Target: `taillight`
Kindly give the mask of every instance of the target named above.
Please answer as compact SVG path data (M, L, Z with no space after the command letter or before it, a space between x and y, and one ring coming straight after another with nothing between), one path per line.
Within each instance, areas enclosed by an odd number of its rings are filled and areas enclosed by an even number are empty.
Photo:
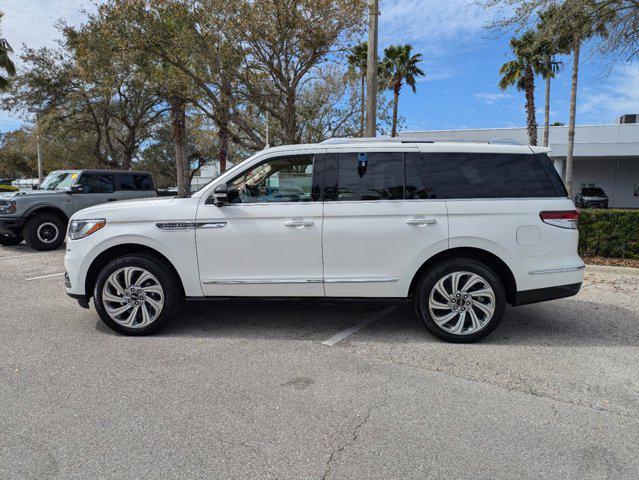
M579 212L573 210L571 211L546 211L540 212L540 218L544 223L566 229L577 229L578 223Z

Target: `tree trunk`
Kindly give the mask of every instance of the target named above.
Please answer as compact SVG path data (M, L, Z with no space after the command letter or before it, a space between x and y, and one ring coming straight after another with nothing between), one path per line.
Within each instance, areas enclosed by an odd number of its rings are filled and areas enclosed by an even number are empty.
M549 137L550 115L550 94L551 78L549 75L546 79L545 105L545 112L543 140L543 146L548 147L549 145Z
M534 74L531 67L527 67L525 70L525 85L526 103L525 107L527 111L527 127L530 145L537 146L537 128L535 106L534 91L535 87L534 82Z
M573 62L570 107L568 135L568 139L566 163L565 182L569 197L572 198L573 157L574 147L575 128L576 116L577 87L578 83L579 61L581 38L576 33L573 37Z
M225 84L221 92L220 101L220 106L217 118L218 116L219 163L220 173L226 172L227 167L228 150L229 140L229 121L230 99L230 90L229 86Z
M284 116L284 139L286 144L293 144L297 143L297 133L296 110L296 98L294 90L290 89L286 97L286 102Z
M174 143L178 193L178 197L183 198L190 196L190 169L188 157L186 151L185 135L186 123L186 104L184 99L172 96L169 100L172 125L172 134Z
M394 88L393 116L392 121L392 126L391 137L396 137L397 135L398 108L399 96L401 88L401 85L395 85Z
M366 96L365 83L366 79L365 75L361 75L361 94L360 117L360 129L359 136L362 137L364 136L365 122L365 107L366 99L365 94Z

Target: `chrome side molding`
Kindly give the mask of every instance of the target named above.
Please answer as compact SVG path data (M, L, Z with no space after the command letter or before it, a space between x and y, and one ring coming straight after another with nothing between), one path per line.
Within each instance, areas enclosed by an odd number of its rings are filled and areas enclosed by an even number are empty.
M299 284L322 283L322 278L254 278L252 279L213 279L205 280L201 283L209 285L212 284L233 285L237 284L248 285L278 284Z
M585 268L585 264L580 266L570 267L564 268L548 269L529 271L528 273L531 275L554 274L557 273L566 273L581 270Z
M325 283L390 283L397 282L399 278L393 277L331 277L323 279Z

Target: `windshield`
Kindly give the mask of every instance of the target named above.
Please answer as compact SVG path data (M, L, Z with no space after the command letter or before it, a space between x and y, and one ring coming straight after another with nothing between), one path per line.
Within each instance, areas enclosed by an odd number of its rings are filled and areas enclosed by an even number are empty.
M605 194L602 188L583 188L582 193L585 196L604 196Z
M78 172L60 171L54 171L49 174L43 181L39 188L41 190L63 190L73 185L78 176Z

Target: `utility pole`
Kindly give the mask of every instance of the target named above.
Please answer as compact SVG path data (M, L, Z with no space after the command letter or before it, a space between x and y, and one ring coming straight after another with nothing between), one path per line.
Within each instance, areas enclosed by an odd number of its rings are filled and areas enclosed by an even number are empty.
M43 164L42 159L40 139L39 116L38 112L36 112L36 135L37 153L37 157L38 175L39 181L38 185L40 185L44 179Z
M366 136L375 138L377 125L376 119L377 107L377 57L378 35L378 16L379 12L378 5L378 0L369 0L369 23L368 42L367 63L366 116Z

